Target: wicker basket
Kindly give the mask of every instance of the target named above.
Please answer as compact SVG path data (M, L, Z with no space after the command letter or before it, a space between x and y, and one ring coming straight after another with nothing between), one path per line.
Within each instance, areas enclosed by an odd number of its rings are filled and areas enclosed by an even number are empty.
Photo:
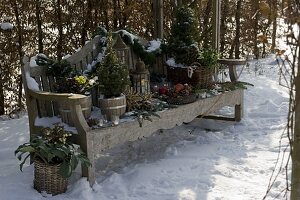
M174 84L180 83L183 84L187 83L193 86L197 86L203 88L209 88L213 85L213 81L214 69L211 69L206 67L200 66L198 64L192 66L193 72L191 78L188 75L188 73L189 67L167 67L168 79Z
M39 192L45 191L46 193L50 194L55 195L63 193L67 190L68 180L68 179L62 177L59 173L59 169L60 165L59 164L55 165L50 165L42 162L38 160L34 160L34 188Z
M168 103L171 104L176 105L180 105L192 103L196 101L197 99L196 95L194 94L190 94L192 95L185 96L181 96L174 98L169 97L167 100Z

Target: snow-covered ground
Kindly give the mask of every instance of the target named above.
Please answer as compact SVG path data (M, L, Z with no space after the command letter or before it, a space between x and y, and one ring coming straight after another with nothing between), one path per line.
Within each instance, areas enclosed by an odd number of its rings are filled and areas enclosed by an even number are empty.
M77 200L108 200L112 199L127 200L253 200L262 199L266 192L270 177L274 169L279 150L279 142L286 124L288 105L288 90L278 85L278 70L273 56L261 61L261 74L254 75L255 61L253 61L249 69L244 70L240 79L256 85L245 90L245 111L243 120L238 123L207 120L195 120L188 125L184 125L160 132L147 139L124 145L103 155L102 161L97 163L97 167L101 169L104 176L98 175L97 183L91 189L85 178L78 178L78 173L73 177L66 193L52 197L48 195L47 199L60 200L72 199ZM18 161L14 156L14 151L18 145L28 140L28 120L26 115L22 118L6 121L0 121L0 200L30 200L45 199L42 195L33 189L33 166L25 166L23 173L19 171ZM285 175L280 172L268 199L279 199L282 197L276 197L285 187ZM285 136L282 144L286 146L287 142ZM230 112L230 109L224 109L223 112Z

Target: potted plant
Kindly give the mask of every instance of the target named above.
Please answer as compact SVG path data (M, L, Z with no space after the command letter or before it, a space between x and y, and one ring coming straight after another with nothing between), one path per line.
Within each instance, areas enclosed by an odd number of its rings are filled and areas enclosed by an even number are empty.
M55 78L55 82L53 85L53 92L64 93L77 94L81 94L86 96L84 103L81 104L83 114L86 119L90 117L91 112L92 100L90 96L90 92L92 88L96 85L96 78L90 79L86 76L79 74L76 70L71 67L70 63L65 60L58 61L50 59L46 57L42 56L37 56L36 63L39 65L47 67L47 73ZM69 105L65 102L59 102L59 110L62 118L62 122L66 123L71 126L74 126Z
M187 7L181 7L176 10L175 16L175 21L171 28L171 34L168 40L167 51L170 57L167 61L167 67L168 77L174 84L181 83L183 84L188 83L194 85L199 85L203 84L203 77L212 76L212 65L208 66L206 65L209 52L213 54L212 50L208 51L204 49L202 51L199 47L199 33L197 21L195 17L192 9ZM206 63L201 62L205 60ZM210 57L214 59L214 56ZM204 78L205 80L208 78ZM213 63L214 61L210 62Z
M112 120L114 117L118 117L124 114L126 110L126 98L123 93L130 84L129 76L128 67L124 65L119 61L115 52L112 47L113 40L112 38L112 34L110 33L107 39L107 47L106 54L102 62L97 64L96 68L97 68L98 79L99 81L101 93L104 95L104 98L99 98L99 107L101 108L102 114L104 114L108 120Z
M45 191L49 194L56 195L65 192L67 188L68 179L79 163L84 164L82 165L90 166L90 162L84 153L72 143L68 140L73 133L64 130L63 126L57 124L52 128L46 128L42 129L42 136L37 136L30 141L21 145L15 150L15 154L20 161L23 161L20 164L20 170L22 171L23 166L25 162L28 158L31 158L34 164L34 188L40 192Z
M90 93L91 89L96 85L96 78L90 79L89 79L85 76L81 75L77 75L77 76L58 79L54 85L55 91L60 93L64 93L81 94L86 96L86 100L81 105L82 110L83 114L86 119L90 117L91 114L92 100ZM59 107L59 109L61 116L63 122L68 124L69 125L74 126L69 105L65 102L60 102Z

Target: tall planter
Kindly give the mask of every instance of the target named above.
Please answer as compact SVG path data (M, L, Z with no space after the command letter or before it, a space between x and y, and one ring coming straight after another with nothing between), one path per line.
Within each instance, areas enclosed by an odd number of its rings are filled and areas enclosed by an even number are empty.
M210 88L213 84L213 82L214 68L210 68L202 66L181 67L173 67L167 66L167 71L168 79L174 84L180 83L183 84L187 83L193 86L197 86L203 88Z
M34 187L38 192L42 192L44 191L49 194L55 195L63 193L67 190L68 180L69 179L64 178L59 174L59 170L60 164L55 164L51 165L46 163L44 163L39 160L34 160Z
M69 105L70 104L64 103L60 103L59 109L62 121L63 122L71 126L74 126L74 123L72 118L71 111ZM91 114L92 100L91 96L86 96L86 100L85 102L81 104L82 111L84 116L86 119L90 117Z
M98 100L100 109L101 109L102 114L106 116L106 119L112 121L114 116L116 116L118 117L122 115L126 112L126 99L125 95L121 95L120 97L112 98L102 98L104 99L99 98Z

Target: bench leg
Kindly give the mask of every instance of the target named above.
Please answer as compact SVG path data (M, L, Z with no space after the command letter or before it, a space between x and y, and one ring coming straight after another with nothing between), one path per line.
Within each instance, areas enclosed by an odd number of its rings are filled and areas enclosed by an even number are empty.
M91 185L92 187L95 182L95 166L94 155L90 153L89 154L87 150L86 153L87 151L87 157L89 158L91 165L90 167L82 166L82 175L83 177L87 177L88 180L90 184L90 187Z
M235 121L239 121L237 122L241 121L242 117L243 119L244 111L244 92L245 91L241 90L242 94L241 92L240 100L240 104L235 105Z
M235 105L235 113L234 118L235 116L235 121L239 122L239 120L240 122L243 116L243 108L242 104L240 105Z
M83 115L81 108L81 106L77 104L72 104L74 105L70 105L71 112L73 121L76 127L79 137L79 143L81 148L83 152L85 152L92 166L88 167L82 166L82 176L87 177L88 180L91 186L94 184L95 180L95 161L93 149L93 135L89 133L90 129Z

